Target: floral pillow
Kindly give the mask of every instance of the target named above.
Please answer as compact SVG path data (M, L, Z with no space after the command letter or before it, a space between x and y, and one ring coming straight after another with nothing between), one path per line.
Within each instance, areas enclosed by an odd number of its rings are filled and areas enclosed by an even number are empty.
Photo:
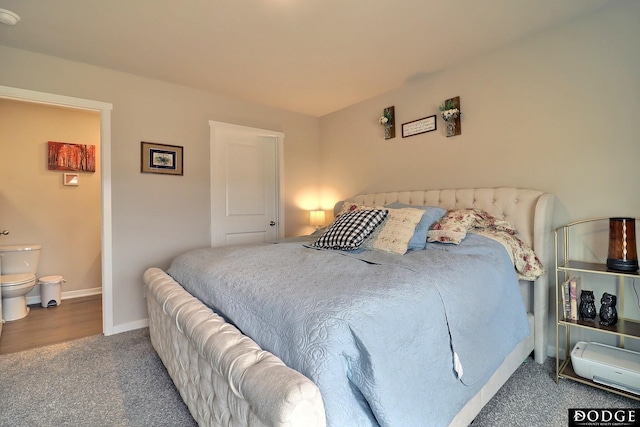
M484 228L497 230L506 232L510 234L515 235L517 231L511 224L504 220L501 220L496 218L485 211L478 209L474 209L476 216L476 221L475 228Z
M438 242L445 243L460 244L465 237L468 231L474 227L475 221L475 209L463 209L461 210L453 210L447 211L439 221L434 224L427 234L427 242Z
M427 241L445 243L460 244L466 236L467 232L475 228L490 228L503 231L515 235L517 231L507 222L496 218L481 209L470 208L466 209L449 210L427 233Z
M345 213L360 210L369 210L373 209L372 207L358 204L353 202L344 202L340 210L336 215L336 219Z
M425 212L423 210L412 208L402 208L400 209L388 209L389 214L383 224L376 229L365 241L362 246L364 249L377 250L392 253L401 254L405 254L418 224L422 219Z

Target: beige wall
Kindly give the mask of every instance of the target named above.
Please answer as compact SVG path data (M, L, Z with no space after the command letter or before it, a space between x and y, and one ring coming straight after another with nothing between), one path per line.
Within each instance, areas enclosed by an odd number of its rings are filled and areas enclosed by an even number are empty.
M495 52L405 85L399 89L321 118L323 203L328 206L336 200L353 194L388 190L496 186L518 186L543 190L557 195L554 220L556 226L575 220L595 217L640 216L640 57L638 45L640 38L640 2L625 2L620 5L552 29ZM462 135L450 138L445 137L443 120L438 119L436 131L403 139L398 127L396 139L384 140L383 130L377 121L384 107L395 105L397 125L435 114L440 102L455 96L461 96ZM606 256L606 247L599 247L599 257Z
M503 49L403 86L399 89L327 116L321 119L322 160L321 171L326 204L355 193L399 189L511 185L541 189L557 195L556 223L595 216L640 214L640 200L638 196L640 147L640 57L637 43L640 38L640 1L627 3L550 30ZM445 137L443 120L438 119L436 131L403 139L399 128L395 139L384 141L382 128L377 121L384 107L395 105L397 125L435 114L442 100L460 95L462 108L462 135L450 138Z
M100 118L98 113L0 99L0 216L0 226L10 231L10 235L1 237L0 244L37 243L43 245L38 276L61 275L66 279L62 292L88 293L100 292L101 285L101 206L99 157L100 137ZM95 145L98 152L96 173L80 172L79 186L63 186L63 171L50 171L47 166L47 155L48 141ZM39 295L40 287L36 286L29 296Z
M0 46L0 85L111 103L113 107L111 118L111 169L113 248L113 318L116 331L138 326L147 316L141 277L145 269L152 266L166 268L173 257L186 250L209 245L209 120L213 120L278 131L285 133L284 174L285 234L289 236L311 231L304 205L317 204L318 191L319 119L312 117L102 68ZM184 176L140 174L140 140L184 146Z

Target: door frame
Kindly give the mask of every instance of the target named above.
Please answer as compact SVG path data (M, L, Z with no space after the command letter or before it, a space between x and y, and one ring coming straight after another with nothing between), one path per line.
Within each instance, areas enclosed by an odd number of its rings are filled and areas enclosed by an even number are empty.
M77 109L95 111L100 113L100 138L101 182L102 218L101 242L102 260L102 322L104 335L110 335L114 334L113 309L113 289L112 226L111 183L111 116L112 104L103 102L11 87L5 86L0 86L0 98L58 106L68 107Z
M276 217L277 235L278 239L284 238L284 221L285 221L283 196L284 192L284 138L285 134L283 132L268 130L222 122L209 120L210 132L210 189L215 188L213 168L215 151L214 147L216 135L216 129L224 129L241 133L247 133L256 136L276 138ZM213 222L214 200L210 194L210 242L213 247L213 231L215 226Z

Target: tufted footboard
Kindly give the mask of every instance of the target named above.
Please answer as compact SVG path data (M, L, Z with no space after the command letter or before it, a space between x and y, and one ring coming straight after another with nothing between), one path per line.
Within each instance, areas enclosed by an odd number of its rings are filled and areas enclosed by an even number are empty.
M254 341L247 337L187 292L165 272L156 268L150 268L144 274L152 344L158 353L195 420L202 426L285 426L292 427L325 426L326 422L322 398L316 385L300 373L287 367L282 361L272 354L261 349Z

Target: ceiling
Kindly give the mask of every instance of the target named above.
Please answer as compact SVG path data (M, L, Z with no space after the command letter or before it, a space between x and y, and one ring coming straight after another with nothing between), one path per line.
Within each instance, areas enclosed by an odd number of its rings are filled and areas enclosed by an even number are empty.
M148 77L315 116L322 116L401 86L406 83L510 44L553 26L623 1L621 0L256 0L0 0L0 7L17 13L22 20L15 26L0 25L0 44Z

